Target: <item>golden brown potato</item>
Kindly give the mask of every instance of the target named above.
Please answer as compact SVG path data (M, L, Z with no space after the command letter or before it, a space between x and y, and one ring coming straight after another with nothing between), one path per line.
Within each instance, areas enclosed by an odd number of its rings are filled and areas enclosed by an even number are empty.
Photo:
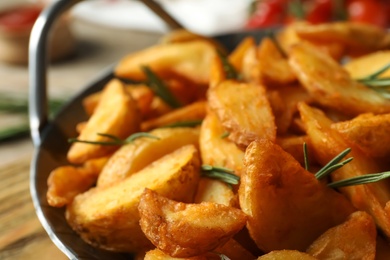
M297 104L300 102L312 103L313 99L308 93L305 89L298 85L288 86L279 87L275 90L267 90L267 96L269 101L275 118L275 122L277 127L277 131L278 135L285 135L288 131L293 121L294 116L297 112Z
M375 223L370 215L362 211L351 213L351 216L343 223L337 226L331 228L314 241L306 251L309 254L320 260L347 259L355 260L364 259L375 259L376 245L376 235L377 235Z
M207 103L204 101L198 101L200 102L195 102L186 106L176 109L161 116L157 118L155 118L142 122L141 127L141 131L149 131L155 128L162 127L174 123L190 121L203 120L206 114L206 107Z
M185 145L192 144L198 147L199 129L183 127L181 128L160 128L150 132L150 134L160 139L159 140L146 137L137 139L132 142L123 146L117 151L113 155L108 161L98 178L97 186L101 187L110 185L114 183L122 180L145 167L154 161L171 152Z
M261 77L259 67L259 60L257 52L258 49L255 43L250 41L246 47L245 52L243 55L241 67L241 75L243 80L247 82L253 82L257 83L261 82Z
M192 257L179 258L170 256L166 254L162 251L158 249L153 249L155 250L151 250L146 253L144 260L220 260L221 258L218 254L214 253L207 253L200 255Z
M175 201L167 198L150 189L145 189L141 197L138 209L141 217L140 222L141 229L154 245L163 252L174 257L188 257L200 255L213 250L228 241L230 238L244 227L246 222L246 216L241 210L216 203L206 202L199 204L188 204Z
M381 69L385 66L390 63L390 50L382 50L384 51L379 51L372 53L353 59L349 61L343 65L344 69L349 73L352 78L356 79L360 79L371 75ZM390 77L390 69L387 69L384 73L379 75L378 78Z
M302 120L307 129L307 133L310 138L314 152L317 161L323 165L327 163L341 152L348 148L352 149L347 157L354 157L353 161L345 165L341 168L331 174L332 181L338 181L349 178L367 174L379 172L379 166L371 159L365 155L362 151L346 141L337 131L331 128L333 122L328 118L320 110L310 107L304 103L300 103L299 108ZM390 183L388 179L378 182L369 184L344 187L339 189L342 193L346 195L354 206L358 209L367 212L372 215L377 225L389 239L390 235L390 204L388 203L390 199Z
M319 182L312 173L305 170L295 159L276 144L266 139L260 139L251 143L245 154L245 161L246 171L241 177L239 192L239 200L241 208L248 216L247 227L251 236L259 248L266 252L284 249L305 250L311 243L315 239L329 228L341 223L355 210L347 199L339 193Z
M132 97L136 102L140 112L143 116L149 112L152 101L154 95L151 89L145 85L139 84L141 85L126 85L125 89ZM101 98L102 93L101 91L92 94L83 99L82 102L84 109L88 115L92 115Z
M286 58L282 54L277 47L270 38L264 38L259 45L257 54L259 61L259 68L261 77L265 85L284 85L292 83L297 80L295 73L292 70Z
M208 103L212 111L215 112L218 118L224 127L229 133L228 139L232 140L239 146L245 148L250 142L259 138L268 138L275 141L276 135L276 128L273 114L263 86L253 83L244 83L231 80L227 80L217 86L209 90L208 95Z
M199 84L206 84L209 82L210 74L210 62L216 53L214 45L206 41L200 40L193 40L195 41L173 43L164 45L157 45L129 55L123 58L115 68L115 75L125 78L136 80L144 80L145 76L141 68L142 66L146 65L150 67L157 75L161 75L167 72L177 74Z
M139 225L139 219L138 206L140 198L144 188L150 188L169 198L179 201L187 202L191 202L195 193L200 174L200 160L199 155L196 149L192 144L181 148L161 158L140 171L120 182L114 184L108 187L101 187L93 188L82 194L76 196L72 203L68 205L66 213L66 218L70 226L88 243L96 247L114 251L127 252L141 251L151 247L150 241L144 235Z
M221 181L205 177L202 177L200 180L197 191L195 196L194 203L211 202L220 204L233 207L237 207L238 205L237 197L235 195L231 187L225 183Z
M224 133L226 132L223 127L214 113L209 112L204 120L203 120L200 131L199 142L200 151L203 164L226 167L233 170L238 175L240 175L244 168L243 161L244 156L244 152L236 146L236 144L227 139L223 137Z
M250 36L248 36L241 41L230 54L228 58L229 61L238 72L242 71L243 64L246 53L250 48L255 47L256 43L254 38Z
M51 172L47 181L48 188L47 195L47 200L49 205L55 207L62 207L68 204L72 201L75 196L87 190L93 186L97 179L98 174L94 172L80 167L68 166L60 166Z
M308 152L308 155L309 165L312 165L315 161L315 160L312 155L311 157L312 151L312 147L309 137L306 135L302 136L282 136L277 138L276 143L284 150L290 154L302 165L304 165L304 160L303 143L306 143Z
M135 101L132 98L126 91L123 84L118 80L112 80L107 85L103 91L101 99L96 110L80 133L78 137L79 140L90 141L113 141L106 137L98 135L97 133L110 134L122 139L128 137L129 135L138 131L140 126L140 114ZM78 163L82 163L88 160L105 156L111 153L119 147L115 146L109 145L108 146L75 142L71 146L67 155L69 162L77 164Z
M252 260L256 258L256 257L239 243L234 239L232 238L233 239L229 239L226 243L219 247L214 250L214 252L217 252L227 257L232 260Z
M257 260L287 260L285 259L292 260L317 260L317 258L315 258L306 253L294 250L276 250L271 252L257 258Z
M335 123L331 125L332 128L337 130L348 141L353 143L369 156L376 157L382 157L390 155L390 114L375 115L371 114L363 114L351 120Z
M308 23L303 26L296 27L296 33L301 39L325 42L337 42L345 45L349 53L354 54L358 54L389 48L390 46L390 36L386 30L373 25L363 23L343 22L335 22L331 23L327 23L315 25L311 25Z
M352 79L346 71L336 62L330 57L319 51L312 45L305 43L301 43L292 47L290 52L289 63L297 75L300 82L313 97L316 101L324 106L329 107L349 115L356 115L367 112L380 113L390 112L390 101L375 91Z

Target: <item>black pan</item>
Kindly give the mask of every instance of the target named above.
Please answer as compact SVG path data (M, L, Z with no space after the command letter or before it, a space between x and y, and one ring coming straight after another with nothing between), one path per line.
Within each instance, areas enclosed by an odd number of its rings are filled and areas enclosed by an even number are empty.
M60 0L43 11L33 28L30 41L29 59L30 87L29 101L31 134L35 149L31 165L30 180L30 190L36 213L42 225L55 245L67 256L71 259L133 259L132 254L123 254L110 252L92 247L83 241L68 225L65 218L64 209L54 208L48 205L46 198L47 186L47 179L51 170L59 166L68 164L66 154L69 148L68 138L77 135L75 128L76 124L86 120L87 116L84 111L81 102L83 98L92 93L101 90L106 83L113 77L112 66L102 73L94 80L85 85L82 92L78 94L67 103L53 120L49 121L47 115L47 90L46 83L47 61L47 38L53 23L60 14L82 0ZM253 36L258 40L269 34L269 31L251 31L224 35L213 37L222 43L228 50L232 50L243 38L249 35ZM181 26L170 17L164 18L161 14L161 9L151 1L144 1L153 10L158 13L168 24L173 29Z

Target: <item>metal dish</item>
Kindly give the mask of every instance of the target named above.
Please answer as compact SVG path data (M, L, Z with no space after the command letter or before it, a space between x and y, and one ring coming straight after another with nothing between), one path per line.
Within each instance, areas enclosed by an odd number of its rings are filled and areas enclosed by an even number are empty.
M38 19L31 35L29 55L30 91L30 120L31 134L35 149L31 165L30 180L30 189L33 202L39 220L53 242L65 255L71 259L133 259L133 255L110 252L93 247L83 241L68 225L65 218L64 209L54 208L48 205L46 198L47 186L47 179L51 170L59 166L67 164L66 155L69 145L67 141L69 137L76 136L75 125L87 118L81 103L82 99L88 95L99 90L113 77L112 66L102 73L95 79L85 86L83 91L77 95L66 104L53 120L49 122L47 116L46 72L47 68L47 55L46 50L48 34L52 25L58 16L80 0L61 0L44 10ZM268 35L269 31L258 31L254 32L244 32L218 36L214 37L231 50L245 37L250 35L258 39ZM177 23L173 22L170 27L180 27Z

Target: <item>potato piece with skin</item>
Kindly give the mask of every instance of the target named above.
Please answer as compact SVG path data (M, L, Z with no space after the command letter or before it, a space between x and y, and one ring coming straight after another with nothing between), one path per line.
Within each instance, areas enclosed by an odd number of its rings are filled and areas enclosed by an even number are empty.
M196 256L213 250L219 246L225 243L244 227L246 222L246 216L241 210L216 203L206 202L199 204L188 204L175 201L167 198L150 189L145 189L141 197L138 209L141 217L140 222L141 229L156 247L168 255L175 257L187 257Z
M335 123L331 125L331 128L337 130L345 139L359 147L363 152L372 157L384 157L390 155L390 134L389 136L390 128L390 114L375 115L371 114L363 114L351 120Z
M312 25L308 23L303 26L296 27L296 33L301 39L325 42L338 42L346 46L349 53L356 54L365 53L388 48L390 47L390 36L386 30L369 24L348 22L336 22L332 23L328 23L316 25Z
M158 45L150 47L146 49L129 55L123 58L116 67L114 71L116 76L137 80L145 80L145 76L141 68L145 65L149 66L155 73L159 75L166 72L178 74L190 80L199 84L208 84L210 77L210 62L216 53L216 49L214 45L207 41L201 40L193 40L195 41L173 43L164 45Z
M139 223L140 217L138 210L138 205L143 191L145 187L155 190L168 198L185 202L192 202L200 176L200 160L199 155L196 149L193 145L187 145L157 160L142 170L123 180L108 187L101 187L93 188L82 194L76 196L72 203L68 205L66 213L66 218L70 226L88 243L96 247L112 251L127 252L133 252L145 250L152 246L141 230Z
M255 259L255 256L250 252L234 239L232 238L233 239L229 239L226 243L219 247L215 249L215 252L219 252L218 253L228 257L229 259L233 260L237 259L238 260L251 260Z
M257 258L257 260L287 260L285 259L292 260L317 260L316 258L306 253L294 250L276 250L271 252Z
M179 258L170 256L166 254L162 251L158 249L153 249L155 250L151 250L146 253L144 260L220 260L221 258L218 254L214 253L207 253L200 255L191 257Z
M154 161L171 152L183 146L191 144L198 147L199 131L197 128L181 127L182 128L162 128L151 131L150 134L159 138L159 140L145 137L137 139L130 143L123 146L111 156L99 176L97 184L98 187L109 186L116 182L121 181L142 169Z
M140 125L140 114L136 103L126 91L123 84L118 80L114 79L108 83L103 91L101 99L96 110L80 133L78 137L79 140L95 141L113 141L106 137L98 135L98 133L110 134L122 139L126 138L133 133L138 132ZM77 142L72 144L68 152L67 157L70 162L75 164L82 163L90 159L102 157L111 153L117 149L117 146L109 146L81 143Z
M248 147L245 154L245 161L246 171L241 177L241 181L239 189L239 199L241 208L248 216L247 227L251 236L259 248L265 252L284 249L305 250L312 242L316 238L331 227L341 223L355 210L349 201L342 195L317 180L313 174L305 170L293 157L272 141L265 139L253 141Z
M237 197L235 195L231 187L230 187L225 183L221 181L205 177L202 177L200 180L197 191L195 196L194 203L211 202L220 204L233 207L237 207L238 205Z
M306 143L308 152L307 156L309 161L309 165L311 165L316 161L310 156L312 153L312 149L313 149L309 138L306 134L302 136L281 136L277 138L276 143L284 150L290 154L302 165L304 165L304 159L303 144Z
M200 102L195 102L186 106L173 110L159 117L144 121L141 125L141 130L145 132L145 131L149 131L155 128L162 127L173 123L177 123L189 121L203 120L206 114L206 109L207 103L204 101L198 101Z
M351 260L370 259L374 260L376 252L376 239L377 233L375 223L372 218L368 213L361 211L351 213L351 216L343 223L328 230L313 242L306 251L309 254L320 260L348 259Z
M350 60L343 65L344 69L349 73L352 78L356 79L360 79L371 75L384 67L390 63L390 50L384 50L375 52ZM384 73L379 75L378 78L386 78L390 77L390 69L387 69Z
M352 116L367 112L380 113L385 113L390 112L390 101L375 91L352 79L346 71L336 62L330 57L320 52L312 45L305 43L299 43L291 48L289 56L289 62L301 83L314 99L323 106L332 108L339 111Z
M214 113L209 112L203 121L200 129L199 144L201 156L203 164L226 167L233 170L237 175L241 175L241 173L244 169L243 160L244 156L244 152L236 146L236 144L227 139L222 136L225 132L223 127Z
M245 55L247 51L253 47L255 47L256 43L254 38L250 36L248 36L242 40L230 54L228 58L229 61L238 72L241 72L243 68L243 64Z
M217 116L224 127L229 133L228 138L242 148L248 146L250 142L259 138L267 138L273 140L276 138L276 131L275 120L268 100L266 96L265 88L261 85L253 83L245 83L232 80L226 80L214 88L210 89L208 93L208 103L210 108Z
M338 181L349 178L367 174L380 172L378 164L368 157L358 148L349 143L335 130L331 128L333 122L321 111L302 103L300 103L299 108L302 120L306 127L307 133L310 138L315 156L318 162L324 165L344 150L348 148L352 149L347 157L354 157L353 161L345 165L341 168L331 174L332 181ZM390 182L388 179L369 184L344 187L339 189L351 202L357 209L368 212L374 219L377 225L389 239L390 237Z
M266 85L283 85L290 84L297 80L296 76L290 67L286 58L284 58L282 54L277 47L270 38L264 38L259 45L257 53L259 61L259 68L262 81Z

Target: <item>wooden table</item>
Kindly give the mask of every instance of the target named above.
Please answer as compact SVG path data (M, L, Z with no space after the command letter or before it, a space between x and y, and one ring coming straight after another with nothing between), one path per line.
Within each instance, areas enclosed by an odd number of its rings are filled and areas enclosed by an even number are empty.
M0 259L41 259L54 259L59 260L67 258L50 240L38 221L31 201L29 189L29 171L31 156L33 152L33 147L29 138L0 144ZM113 29L86 23L82 21L74 21L72 25L78 42L77 52L74 57L66 61L51 65L48 76L49 92L51 96L70 96L76 93L91 79L110 64L117 61L127 53L138 50L156 43L161 35L151 33ZM28 92L28 73L26 67L0 64L0 93L11 92L26 96ZM0 115L0 126L7 123L5 117Z

